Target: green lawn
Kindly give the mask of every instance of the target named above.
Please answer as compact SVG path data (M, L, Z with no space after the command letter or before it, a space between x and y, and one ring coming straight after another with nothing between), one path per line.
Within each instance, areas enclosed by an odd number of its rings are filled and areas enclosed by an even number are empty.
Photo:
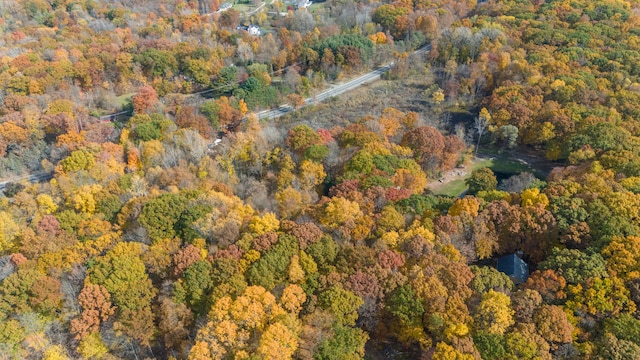
M127 93L129 94L124 94L117 97L117 101L120 109L121 108L124 107L129 101L134 94L135 96L135 93Z
M489 167L495 172L506 174L517 174L523 172L536 172L529 165L505 156L497 156L490 159L485 159L473 163L464 169L466 173L464 177L453 180L441 186L434 186L433 194L457 197L467 189L465 181L471 174L475 170L480 168Z

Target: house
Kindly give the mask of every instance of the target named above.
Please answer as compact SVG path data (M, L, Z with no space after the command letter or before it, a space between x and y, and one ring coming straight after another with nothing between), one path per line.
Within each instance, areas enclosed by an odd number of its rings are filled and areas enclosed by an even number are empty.
M242 31L246 31L249 35L255 36L259 36L261 35L261 31L258 25L250 25L248 26L239 26L235 29Z
M306 8L313 4L313 2L309 0L292 0L287 2L289 4L294 8L297 9L301 9Z
M256 25L250 25L247 27L247 31L250 35L257 36L261 35L261 31L259 27Z
M497 270L504 273L509 276L516 285L522 283L526 281L529 275L529 271L528 264L523 260L515 254L511 254L502 257L497 260Z

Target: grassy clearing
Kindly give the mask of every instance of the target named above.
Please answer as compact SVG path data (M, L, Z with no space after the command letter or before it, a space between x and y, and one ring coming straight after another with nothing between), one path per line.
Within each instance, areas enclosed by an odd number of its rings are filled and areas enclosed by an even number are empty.
M117 97L117 101L119 108L123 108L130 100L133 95L135 95L135 93L127 93L129 94L124 94Z
M505 174L517 174L523 172L529 172L536 173L536 171L527 164L507 156L497 156L488 159L484 159L474 162L465 168L465 175L463 176L456 177L442 184L435 182L430 188L434 194L454 197L458 196L468 189L464 181L470 177L473 171L482 168L487 167L491 168L494 172Z

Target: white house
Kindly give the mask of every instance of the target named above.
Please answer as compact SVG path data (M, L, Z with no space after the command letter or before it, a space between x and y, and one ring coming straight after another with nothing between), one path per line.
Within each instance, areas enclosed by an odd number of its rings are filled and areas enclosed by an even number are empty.
M259 27L256 25L249 25L246 30L250 35L257 36L261 35L261 31Z

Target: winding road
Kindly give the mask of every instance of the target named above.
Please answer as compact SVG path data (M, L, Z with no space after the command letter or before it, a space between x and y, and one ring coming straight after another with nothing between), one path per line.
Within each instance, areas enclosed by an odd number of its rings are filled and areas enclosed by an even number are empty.
M361 76L343 83L334 86L320 93L313 97L308 98L304 100L304 106L306 106L324 101L330 98L352 90L367 83L377 80L381 77L382 74L390 70L394 66L394 61ZM296 109L288 104L284 104L276 109L266 110L256 113L257 117L260 119L271 119L278 118ZM421 55L426 53L431 50L431 45L429 44L413 52L416 55Z
M318 103L352 90L365 84L379 79L383 73L388 72L394 65L393 61L385 65L363 75L340 84L331 87L317 94L313 97L305 99L303 107L316 103ZM26 180L33 183L49 180L53 177L53 172L37 172L39 173L30 174L10 179L0 179L0 191L4 190L7 185L11 183ZM285 103L276 109L266 110L256 113L258 119L275 119L295 110L294 106ZM117 116L130 113L127 111L101 116L100 120L106 120L113 121ZM416 55L422 55L430 51L432 45L427 45L413 52Z

